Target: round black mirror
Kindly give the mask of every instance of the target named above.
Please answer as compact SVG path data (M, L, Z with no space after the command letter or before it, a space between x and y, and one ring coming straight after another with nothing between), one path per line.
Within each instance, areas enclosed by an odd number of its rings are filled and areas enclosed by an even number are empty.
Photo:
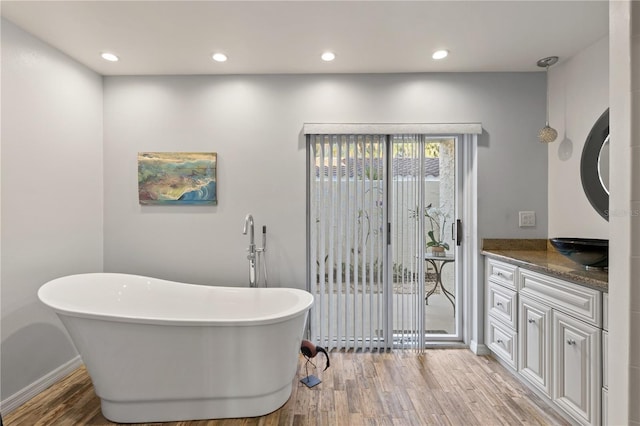
M580 168L582 185L586 195L589 201L594 208L602 217L608 221L609 197L609 111L608 108L596 122L592 128L587 138L583 149Z

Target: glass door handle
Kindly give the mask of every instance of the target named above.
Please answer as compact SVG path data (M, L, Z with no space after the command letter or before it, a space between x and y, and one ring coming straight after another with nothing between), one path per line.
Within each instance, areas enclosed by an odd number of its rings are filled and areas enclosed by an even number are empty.
M461 246L462 237L461 239L462 231L462 224L460 219L457 219L455 223L452 223L452 240L454 240L455 241L457 246Z

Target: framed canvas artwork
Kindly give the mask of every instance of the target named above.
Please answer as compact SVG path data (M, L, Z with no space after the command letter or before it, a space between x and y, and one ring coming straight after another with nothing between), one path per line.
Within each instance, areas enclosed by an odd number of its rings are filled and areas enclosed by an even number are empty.
M211 152L139 152L138 157L138 183L139 203L143 205L217 205L216 181L217 153Z

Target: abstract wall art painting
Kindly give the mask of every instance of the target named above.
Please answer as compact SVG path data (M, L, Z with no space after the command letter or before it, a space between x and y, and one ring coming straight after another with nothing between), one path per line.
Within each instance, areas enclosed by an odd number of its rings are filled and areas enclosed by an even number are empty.
M138 157L138 181L139 203L143 205L217 205L216 179L217 159L217 153L207 152L139 152Z

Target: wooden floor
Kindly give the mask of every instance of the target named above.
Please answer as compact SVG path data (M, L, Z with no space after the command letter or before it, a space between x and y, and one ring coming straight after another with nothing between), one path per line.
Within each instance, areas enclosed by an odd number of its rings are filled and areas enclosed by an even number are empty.
M431 349L422 354L409 351L397 351L386 353L331 352L331 367L325 372L318 370L313 371L323 382L311 389L298 381L305 375L304 360L301 356L291 398L282 408L266 416L256 418L160 423L174 426L195 425L392 425L469 425L568 424L542 400L524 386L491 357L477 356L465 349ZM4 419L4 425L90 425L95 426L114 425L102 416L99 402L85 369L80 368L58 383L23 405Z

